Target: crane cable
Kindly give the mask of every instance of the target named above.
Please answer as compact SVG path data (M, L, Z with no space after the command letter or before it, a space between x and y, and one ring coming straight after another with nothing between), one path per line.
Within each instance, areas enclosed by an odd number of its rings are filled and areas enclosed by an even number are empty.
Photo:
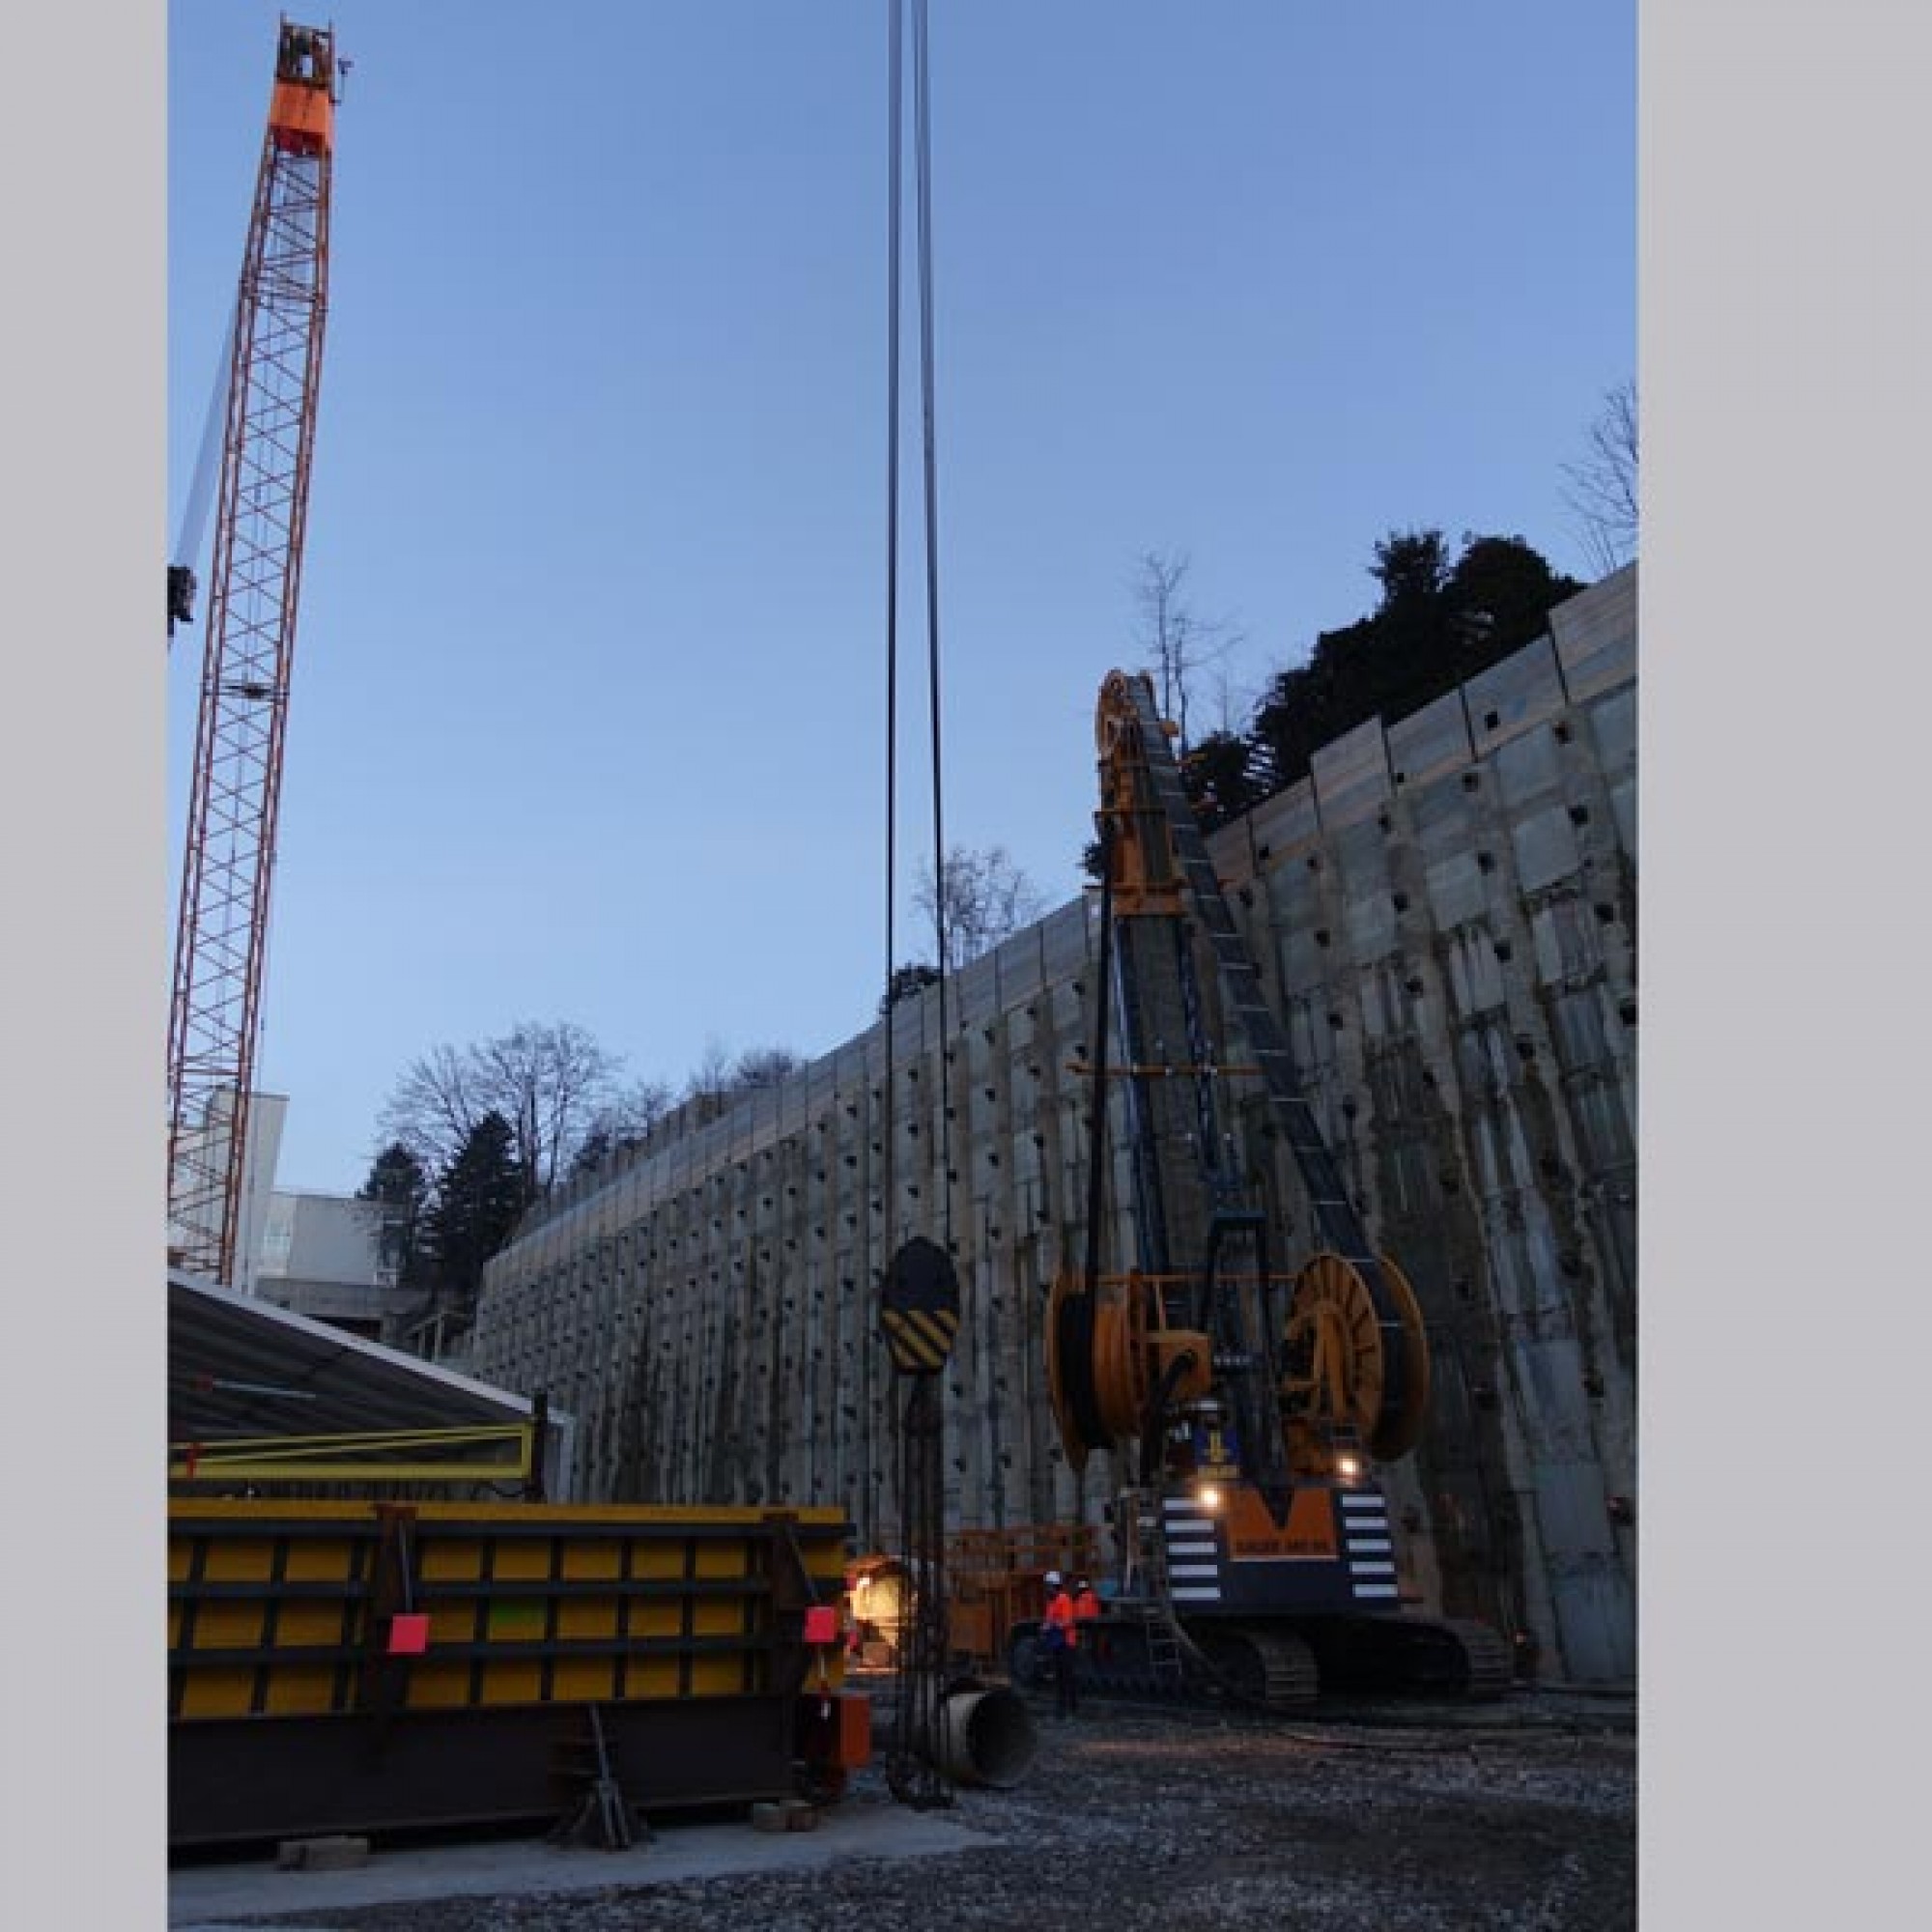
M884 1237L891 1246L896 1210L895 1117L894 1008L895 1002L896 764L899 455L900 428L900 337L902 0L887 0L889 22L889 144L887 515L886 598L886 715L884 1060L881 1126L883 1165Z
M949 1032L950 959L946 924L950 895L945 857L942 703L938 567L938 519L927 0L914 0L912 32L917 238L917 282L920 332L923 519L934 931L940 1038ZM896 767L900 405L902 178L902 0L888 0L890 37L889 221L887 630L886 979L889 1011L895 969L894 902L896 883ZM951 1253L951 1117L949 1061L942 1051L939 1067L940 1110L938 1126L942 1244ZM891 1123L893 1031L889 1025L885 1041L887 1096L885 1176L890 1205L895 1170Z
M942 1437L943 1397L937 1373L912 1375L899 1435L898 1488L910 1612L901 1616L897 1725L887 1779L895 1797L922 1808L952 1803L948 1784L938 1766L937 1735L945 1665ZM952 1254L947 904L944 854L931 248L930 151L926 0L913 0L914 136L917 170L917 259L921 335L925 588L939 1054L937 1146L942 1255ZM888 0L890 56L887 615L886 983L881 1126L883 1234L889 1250L896 1237L894 904L896 877L897 627L902 201L903 0Z
M191 602L193 586L191 574L202 547L215 475L223 447L231 387L234 349L241 306L239 295L224 330L220 359L211 390L197 455L170 563L176 569L190 573L188 594ZM173 613L171 610L170 639L172 636Z
M937 470L927 0L913 0L912 42L917 234L917 287L920 314L924 561L934 921L939 1036L943 1043L949 1033L950 964L946 928L949 897L944 827L942 696L939 608ZM886 932L887 1015L890 1019L895 967L897 639L901 398L902 64L902 0L888 0L890 38L888 327ZM938 1145L941 1245L952 1252L950 1065L943 1048L939 1060ZM895 1208L893 1119L894 1028L885 1032L884 1175L888 1239Z
M941 674L938 576L938 526L933 310L930 126L927 43L927 0L914 0L915 138L918 165L918 245L920 288L924 526L935 943L938 963L939 1081L938 1157L942 1247L952 1253L950 1054L948 1050L950 970L946 929L949 898L944 841Z

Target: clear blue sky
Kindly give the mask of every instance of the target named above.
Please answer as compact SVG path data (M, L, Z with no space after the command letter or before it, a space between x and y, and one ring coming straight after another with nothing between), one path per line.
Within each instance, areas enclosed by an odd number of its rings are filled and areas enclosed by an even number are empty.
M290 1095L280 1183L348 1192L365 1177L382 1102L413 1056L536 1019L582 1023L636 1073L680 1084L712 1046L824 1052L868 1024L884 975L886 14L885 0L570 0L554 8L342 2L325 13L353 66L338 127L329 316L257 1080ZM1245 633L1228 670L1239 699L1373 603L1372 545L1394 526L1520 534L1576 576L1590 574L1560 492L1606 389L1635 374L1635 27L1632 0L1168 4L935 0L931 10L941 612L948 839L1008 848L1049 904L1073 895L1094 804L1093 700L1107 669L1136 661L1133 560L1152 547L1190 554L1194 610ZM241 258L280 9L270 0L175 0L169 18L169 540L187 491ZM920 512L903 498L900 956L922 950L909 902L913 861L928 849ZM178 636L169 672L172 844L177 867L202 639ZM905 410L917 430L917 334L907 309Z

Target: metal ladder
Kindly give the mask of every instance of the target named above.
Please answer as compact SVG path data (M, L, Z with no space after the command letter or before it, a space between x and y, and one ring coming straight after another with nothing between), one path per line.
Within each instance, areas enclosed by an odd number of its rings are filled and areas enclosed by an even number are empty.
M1179 1690L1185 1681L1186 1668L1182 1646L1172 1605L1159 1492L1139 1489L1128 1493L1143 1591L1138 1602L1155 1690Z

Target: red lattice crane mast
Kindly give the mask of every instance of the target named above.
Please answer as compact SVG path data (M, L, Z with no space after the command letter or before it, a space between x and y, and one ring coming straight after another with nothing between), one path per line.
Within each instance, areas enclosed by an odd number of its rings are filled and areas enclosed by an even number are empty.
M250 1103L326 310L336 68L333 32L282 18L268 121L238 295L175 955L169 1039L168 1238L171 1262L222 1283L234 1283L244 1184ZM177 572L170 571L170 617L177 612Z

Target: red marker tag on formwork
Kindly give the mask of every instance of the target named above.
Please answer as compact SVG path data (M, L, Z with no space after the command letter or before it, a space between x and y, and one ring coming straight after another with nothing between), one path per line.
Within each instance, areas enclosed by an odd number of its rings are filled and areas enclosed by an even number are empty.
M805 1612L804 1641L810 1644L833 1644L838 1640L837 1606L825 1605L808 1606Z
M387 1650L389 1655L418 1655L426 1652L430 1618L426 1613L398 1613L391 1618Z

